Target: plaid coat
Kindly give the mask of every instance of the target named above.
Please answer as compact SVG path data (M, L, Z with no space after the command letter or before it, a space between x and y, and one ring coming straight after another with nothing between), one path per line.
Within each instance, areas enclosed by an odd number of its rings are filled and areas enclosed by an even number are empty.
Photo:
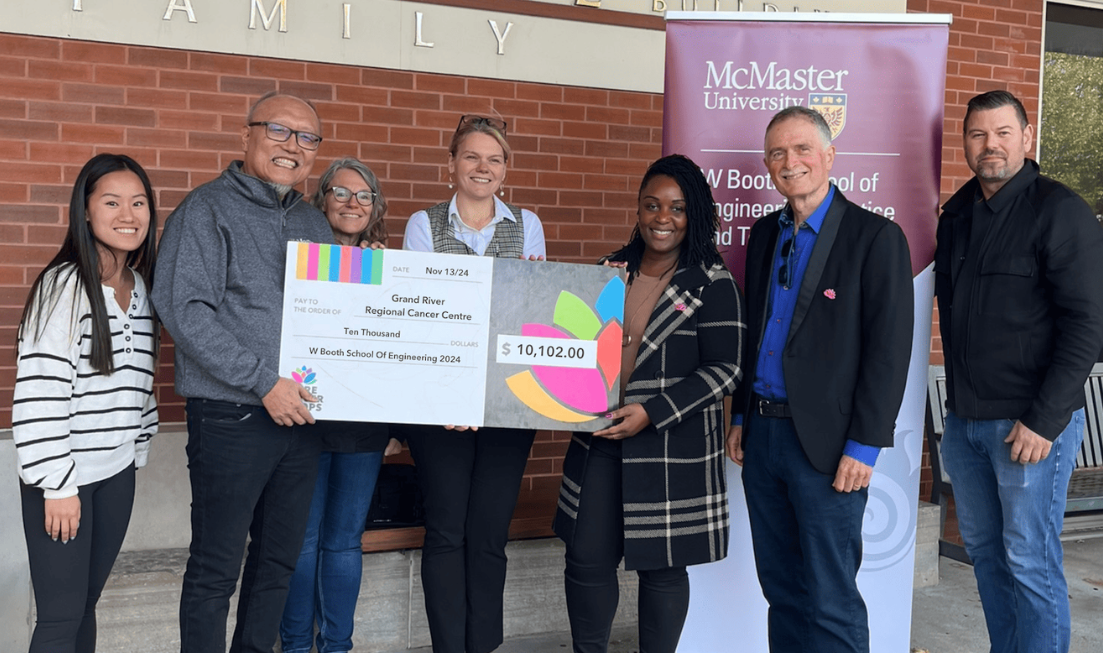
M625 403L642 403L652 423L635 436L622 440L622 496L624 515L624 559L626 569L653 569L703 563L722 559L727 553L729 524L724 453L723 397L732 393L742 376L741 346L745 328L740 294L729 272L721 265L678 270L658 301L644 333L635 366L626 389ZM586 499L581 484L588 461L590 434L575 433L567 451L554 529L569 544L572 539L580 500Z

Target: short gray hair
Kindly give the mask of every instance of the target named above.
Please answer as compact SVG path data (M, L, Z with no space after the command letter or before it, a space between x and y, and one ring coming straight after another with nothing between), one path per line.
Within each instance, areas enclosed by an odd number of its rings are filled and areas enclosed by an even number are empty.
M278 91L269 91L256 100L252 105L249 110L246 117L246 123L254 122L255 114L261 105L270 100L279 97L286 97L298 100L307 105L313 112L321 126L321 119L316 106L308 99L289 93Z
M324 213L325 197L331 186L333 178L337 172L343 169L353 170L359 174L376 195L372 208L369 223L357 239L367 242L385 241L387 234L384 219L388 206L387 202L380 188L377 177L369 167L359 160L353 157L346 157L334 161L320 177L318 187L312 199L312 204Z
M812 123L819 133L824 146L827 147L831 145L831 130L825 119L821 113L803 106L797 105L792 105L780 111L771 118L766 130L767 135L774 126L789 119L800 118Z

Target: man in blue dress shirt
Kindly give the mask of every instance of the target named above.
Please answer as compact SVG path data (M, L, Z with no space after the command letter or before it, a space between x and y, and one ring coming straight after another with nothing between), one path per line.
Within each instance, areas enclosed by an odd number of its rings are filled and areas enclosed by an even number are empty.
M783 209L759 220L750 232L746 263L748 373L732 404L736 422L728 432L727 455L742 466L758 576L769 605L770 651L869 652L868 616L855 580L862 558L862 523L872 471L881 448L893 445L895 421L904 393L911 350L914 307L910 258L906 238L896 223L851 204L828 180L835 154L828 125L819 113L803 107L790 107L773 116L765 135L765 162L775 186L788 202Z

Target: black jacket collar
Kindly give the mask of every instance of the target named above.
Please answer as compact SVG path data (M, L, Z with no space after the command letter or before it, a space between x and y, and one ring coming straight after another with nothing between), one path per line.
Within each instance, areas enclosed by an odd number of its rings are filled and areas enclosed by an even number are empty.
M995 213L1000 213L1039 177L1039 166L1034 160L1026 159L1022 168L987 201L989 208ZM974 176L942 206L944 212L957 214L961 213L973 203L975 197L981 196L979 180Z

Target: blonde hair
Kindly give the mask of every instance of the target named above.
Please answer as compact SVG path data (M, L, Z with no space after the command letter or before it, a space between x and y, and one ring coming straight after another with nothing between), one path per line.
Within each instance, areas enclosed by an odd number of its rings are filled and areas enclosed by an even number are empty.
M450 156L456 156L464 139L472 133L482 133L492 137L502 149L507 162L511 155L511 148L503 132L493 126L486 120L475 119L470 121L461 122L454 133L449 148Z

